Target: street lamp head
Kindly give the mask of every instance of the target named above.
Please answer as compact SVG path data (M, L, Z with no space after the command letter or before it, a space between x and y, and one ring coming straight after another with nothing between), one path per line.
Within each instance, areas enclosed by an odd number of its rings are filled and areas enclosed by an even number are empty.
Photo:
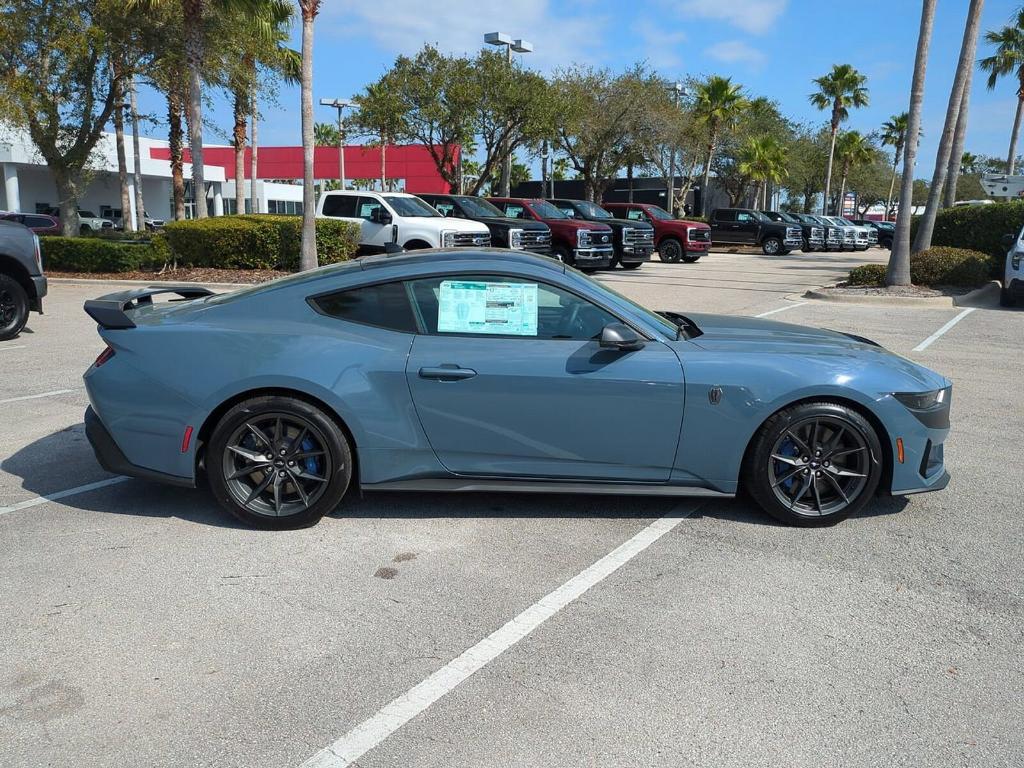
M513 44L513 39L509 34L501 32L493 32L484 34L484 42L487 44L499 46Z
M324 106L328 106L336 108L345 108L354 106L355 102L349 99L333 99L321 98L319 101L320 105Z
M521 39L516 39L512 44L512 50L519 53L528 53L533 51L534 47L532 43Z

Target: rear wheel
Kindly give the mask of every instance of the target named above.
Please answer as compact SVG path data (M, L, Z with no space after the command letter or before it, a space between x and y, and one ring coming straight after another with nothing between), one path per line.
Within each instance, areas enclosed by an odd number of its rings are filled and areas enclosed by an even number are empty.
M776 237L767 237L762 243L762 250L765 255L778 255L782 250L782 240Z
M21 284L8 275L0 274L0 340L7 340L16 337L23 329L27 323L29 311L29 301L28 296Z
M352 455L348 440L335 422L316 406L294 397L267 396L244 401L227 412L216 426L208 447L206 467L212 491L222 506L245 523L259 528L280 529L304 527L313 524L338 505L349 486L352 475Z
M662 262L676 263L684 258L684 250L681 243L678 239L671 237L667 237L663 239L658 247L659 256Z
M785 523L804 526L831 525L861 510L874 495L881 477L881 445L873 427L860 413L848 407L834 403L818 402L798 404L777 413L764 424L755 437L744 466L742 481L753 497L768 514Z

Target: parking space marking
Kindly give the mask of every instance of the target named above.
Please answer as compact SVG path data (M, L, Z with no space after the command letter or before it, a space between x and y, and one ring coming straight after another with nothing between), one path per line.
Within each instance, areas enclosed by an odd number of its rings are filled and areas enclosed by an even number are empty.
M22 396L4 399L0 400L0 404L11 403L43 398L63 394L71 393L79 391L80 388L76 389L65 389L57 390L31 395Z
M702 501L680 503L672 512L650 524L624 543L544 597L412 688L386 705L376 713L303 763L301 768L346 768L489 663L523 639L561 610L634 558L696 511Z
M810 302L798 302L772 310L753 316L756 318L761 318L766 317L808 304Z
M975 306L964 310L945 324L938 330L914 348L912 351L917 352L923 351L947 332L968 315L976 310Z
M0 507L0 515L44 504L53 501L120 483L130 479L124 475L111 478L36 497L4 507Z
M27 345L14 345L12 346L0 346L0 352L12 350L23 349L27 348Z

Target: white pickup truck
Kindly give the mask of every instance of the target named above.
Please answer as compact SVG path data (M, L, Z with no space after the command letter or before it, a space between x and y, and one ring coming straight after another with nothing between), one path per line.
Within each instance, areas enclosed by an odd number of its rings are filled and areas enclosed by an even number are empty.
M395 244L407 250L430 248L467 247L490 247L490 232L487 226L480 222L443 216L423 200L408 193L382 193L367 191L338 190L325 192L319 199L316 217L339 219L359 224L361 229L360 250L364 252L382 252L390 244Z

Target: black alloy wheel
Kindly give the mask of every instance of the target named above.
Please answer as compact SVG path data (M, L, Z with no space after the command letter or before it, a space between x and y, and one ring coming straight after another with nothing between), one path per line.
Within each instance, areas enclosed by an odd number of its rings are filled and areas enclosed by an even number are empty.
M0 340L8 340L16 337L24 328L27 323L29 311L29 300L24 288L14 278L0 273Z
M833 524L860 510L875 494L881 475L881 447L873 427L859 412L845 406L831 403L810 403L798 405L780 412L768 420L756 437L744 469L744 483L761 506L774 517L786 523L808 526Z
M206 464L212 490L222 505L238 518L251 525L264 528L294 528L312 524L335 508L349 486L352 475L351 451L344 434L332 419L311 403L289 397L263 397L244 402L231 409L217 425L209 445Z
M658 246L659 260L670 263L677 263L684 258L684 251L681 243L678 239L671 237L665 237Z

